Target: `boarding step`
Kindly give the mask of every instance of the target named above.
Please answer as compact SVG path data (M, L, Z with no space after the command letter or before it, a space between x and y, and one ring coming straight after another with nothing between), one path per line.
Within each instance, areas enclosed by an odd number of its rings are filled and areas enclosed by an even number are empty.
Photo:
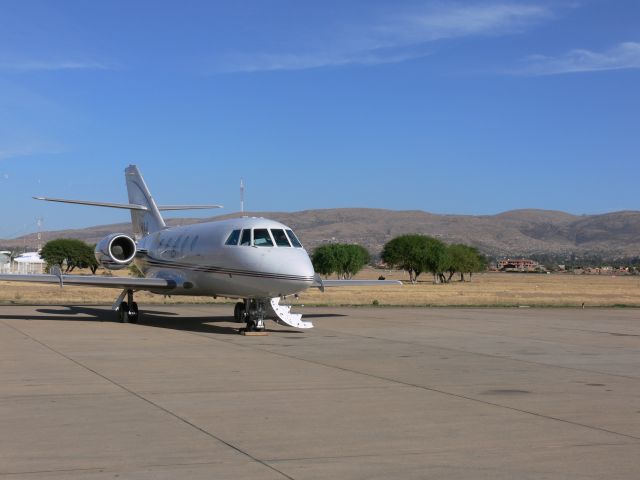
M281 322L294 328L305 329L313 328L313 323L301 320L303 314L295 314L290 312L291 305L279 305L280 297L275 297L270 300L271 313L278 323Z

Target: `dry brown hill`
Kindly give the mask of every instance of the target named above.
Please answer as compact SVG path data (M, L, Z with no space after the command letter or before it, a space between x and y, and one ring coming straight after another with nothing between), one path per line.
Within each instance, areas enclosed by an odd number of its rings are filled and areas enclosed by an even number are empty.
M558 211L536 210L515 210L493 215L482 216L460 215L442 215L419 211L394 211L378 209L328 209L294 212L256 212L248 215L268 217L291 226L309 249L326 242L356 242L366 247L374 254L378 254L385 242L398 235L406 233L419 233L435 236L449 243L463 242L477 246L485 253L496 256L506 256L540 254L570 255L596 254L608 257L631 257L640 255L640 211L626 211L595 215L578 216ZM44 240L65 237L77 238L94 243L111 232L130 233L129 223L123 223L72 230L55 231L43 233ZM175 219L167 221L170 225L185 224L236 217L240 214L232 214L204 219ZM20 247L26 243L32 245L34 235L10 240L0 240L0 245L7 247Z

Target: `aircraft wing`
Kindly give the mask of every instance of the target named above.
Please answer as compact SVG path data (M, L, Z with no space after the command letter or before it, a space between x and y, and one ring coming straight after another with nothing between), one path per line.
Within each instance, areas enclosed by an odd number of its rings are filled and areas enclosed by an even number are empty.
M330 287L353 286L372 286L395 285L402 285L402 281L390 280L322 280L323 287Z
M333 287L365 286L374 286L397 285L402 285L402 281L392 280L324 280L317 274L311 287L318 288L324 292L324 288Z
M21 282L49 283L62 285L87 286L124 289L145 290L170 290L176 288L177 284L173 280L157 278L108 277L93 275L64 275L42 274L1 274L0 281Z

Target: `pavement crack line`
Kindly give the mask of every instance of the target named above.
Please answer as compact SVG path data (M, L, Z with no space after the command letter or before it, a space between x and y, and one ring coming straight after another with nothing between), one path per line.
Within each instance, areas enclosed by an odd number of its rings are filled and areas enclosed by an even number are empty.
M435 456L448 454L455 450L434 451L426 450L421 450L417 451L398 452L388 451L382 453L360 454L333 455L308 457L276 458L265 459L267 461L276 463L280 462L319 461L345 459L378 458L382 457L389 458L397 458L428 455ZM612 447L626 447L630 445L636 445L635 441L625 443L601 443L570 445L563 446L561 447L567 449L574 448L584 448L605 446ZM502 449L494 449L488 452L484 452L485 455L502 455Z
M115 386L130 394L187 425L197 430L212 439L223 444L242 455L290 480L295 480L294 478L279 470L265 461L258 458L248 452L199 426L174 412L149 399L108 377L102 374L77 360L59 351L40 340L12 325L8 324L4 321L0 321L4 325L16 331L54 353L101 378Z
M640 441L640 436L636 436L574 421L513 407L443 390L433 387L426 386L374 374L351 369L315 360L311 360L284 353L276 352L263 348L256 348L255 345L246 345L230 341L223 340L204 334L193 332L182 332L188 335L193 335L206 338L213 341L229 344L242 348L252 348L255 350L286 358L292 359L315 365L376 379L401 385L411 387L460 399L474 402L511 411L533 416L544 419L563 423L639 441Z
M476 355L484 357L498 359L502 360L507 359L516 362L550 368L555 368L594 374L609 376L634 380L640 380L637 376L626 375L574 367L560 365L556 365L502 355L458 349L459 348L446 347L425 343L412 342L407 340L392 339L388 339L372 336L361 335L354 333L344 333L336 330L326 329L326 331L359 338L396 343L421 347L426 347L437 348L442 350L466 354ZM521 337L504 336L507 338L521 339ZM445 330L456 331L460 332L460 330L441 328ZM558 342L546 342L555 344Z
M34 475L32 474L62 473L70 473L83 472L87 473L92 472L96 472L98 473L106 470L102 467L96 467L92 468L87 468L65 469L59 469L39 470L35 471L13 472L0 472L0 476L6 477L7 476Z

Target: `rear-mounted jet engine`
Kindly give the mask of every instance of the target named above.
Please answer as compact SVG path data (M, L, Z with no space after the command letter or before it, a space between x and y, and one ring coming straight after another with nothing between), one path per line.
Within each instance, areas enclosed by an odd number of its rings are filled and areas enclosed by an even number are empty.
M116 270L124 268L131 264L136 254L136 245L134 240L126 234L115 233L108 236L101 240L97 245L95 251L95 256L98 262L104 267L111 270Z

